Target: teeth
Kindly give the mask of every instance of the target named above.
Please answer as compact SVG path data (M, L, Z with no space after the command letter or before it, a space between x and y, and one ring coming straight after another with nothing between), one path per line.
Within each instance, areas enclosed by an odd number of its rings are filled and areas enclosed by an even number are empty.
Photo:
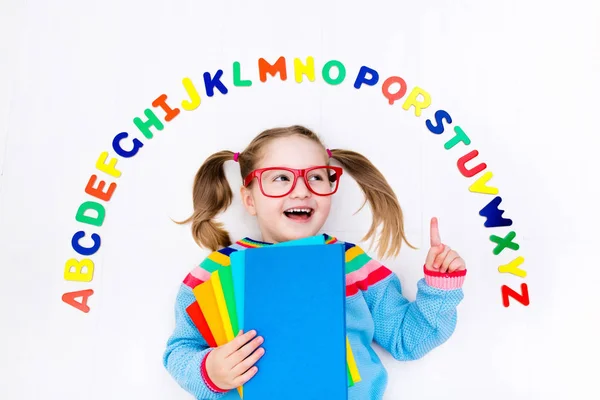
M301 212L310 213L311 209L307 208L291 208L293 209L289 209L285 212Z

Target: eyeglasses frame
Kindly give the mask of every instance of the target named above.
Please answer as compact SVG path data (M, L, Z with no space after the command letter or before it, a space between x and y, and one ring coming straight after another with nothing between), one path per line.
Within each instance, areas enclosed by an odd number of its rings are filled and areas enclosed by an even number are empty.
M256 169L249 173L244 179L243 185L246 187L251 183L254 178L257 178L261 192L264 196L272 198L280 198L289 195L294 189L300 176L304 178L306 187L308 188L311 193L320 196L331 196L338 191L340 179L343 173L343 169L341 167L326 165L322 165L303 169L296 169L285 167L271 167ZM264 172L272 170L285 170L294 173L294 180L290 190L286 193L278 196L268 195L264 192L262 185L261 177ZM333 191L328 194L320 194L315 192L308 183L307 179L307 175L310 171L323 168L329 168L334 170L337 174L336 185Z

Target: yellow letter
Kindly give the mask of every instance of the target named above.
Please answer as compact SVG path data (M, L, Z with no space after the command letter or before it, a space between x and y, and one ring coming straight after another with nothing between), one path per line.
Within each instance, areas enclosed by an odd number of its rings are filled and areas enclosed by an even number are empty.
M315 80L315 76L314 59L312 56L308 56L306 64L305 66L299 58L294 58L294 63L295 79L297 83L302 83L303 79L303 75L306 75L311 82Z
M185 110L190 111L196 109L201 103L201 99L192 81L188 78L183 78L183 85L191 100L191 102L184 100L182 102L182 106Z
M495 195L499 193L498 189L494 187L488 186L486 184L493 176L492 172L488 171L483 175L469 187L469 191L476 193L489 194Z
M108 165L106 163L109 153L105 151L101 153L101 154L97 161L96 166L97 169L110 175L117 178L121 176L121 172L114 167L116 167L117 159L112 157Z
M507 272L519 277L523 278L526 277L526 271L523 270L517 267L520 265L524 262L524 258L521 256L519 256L508 264L506 265L501 265L498 269L500 273L505 273Z
M94 265L93 261L87 258L80 261L76 259L72 258L67 261L65 265L64 276L65 280L72 281L85 282L89 282L93 280Z
M415 107L415 114L418 118L421 114L421 109L427 108L431 103L431 98L428 92L416 86L411 92L403 105L403 110L409 110L410 107L413 106ZM423 101L418 101L417 98L420 94L423 98Z

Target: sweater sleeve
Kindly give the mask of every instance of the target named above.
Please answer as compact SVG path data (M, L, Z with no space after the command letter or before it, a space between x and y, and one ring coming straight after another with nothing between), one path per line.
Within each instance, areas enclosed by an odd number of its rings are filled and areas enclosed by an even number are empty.
M427 275L418 281L416 299L412 302L406 299L403 295L400 281L396 274L374 260L370 260L369 264L373 274L385 277L372 285L363 288L363 294L374 321L374 340L389 352L395 359L404 361L420 359L433 349L447 341L454 331L457 321L457 307L463 298L463 292L461 287L466 271L462 271L450 274L440 274L436 276ZM373 269L374 264L379 266Z
M203 362L211 349L187 314L186 308L196 300L191 288L183 283L176 298L175 311L175 329L167 342L167 346L163 356L163 364L169 373L183 389L201 400L215 400L223 398L227 393L219 391L209 380L206 375Z

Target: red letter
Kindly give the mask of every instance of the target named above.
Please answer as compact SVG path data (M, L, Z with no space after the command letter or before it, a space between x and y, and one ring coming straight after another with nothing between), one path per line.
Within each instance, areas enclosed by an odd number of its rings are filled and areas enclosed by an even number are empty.
M527 307L530 303L528 291L528 287L526 283L522 283L521 288L522 294L518 293L506 285L501 286L504 307L509 307L509 297L513 298L523 305Z
M390 105L404 96L407 90L407 86L405 81L401 77L393 76L385 80L382 86L382 92L384 96L388 99ZM391 93L389 89L392 84L397 83L401 86L396 93Z
M90 296L94 293L92 289L88 289L86 290L64 293L61 299L66 303L72 306L85 313L89 313L91 307L87 306L87 302ZM79 298L77 297L82 297L82 302L79 302L74 299Z
M484 170L488 166L484 163L481 163L474 167L469 170L465 167L465 164L476 157L479 154L477 150L473 150L460 158L457 162L458 168L462 175L468 178L473 176Z

